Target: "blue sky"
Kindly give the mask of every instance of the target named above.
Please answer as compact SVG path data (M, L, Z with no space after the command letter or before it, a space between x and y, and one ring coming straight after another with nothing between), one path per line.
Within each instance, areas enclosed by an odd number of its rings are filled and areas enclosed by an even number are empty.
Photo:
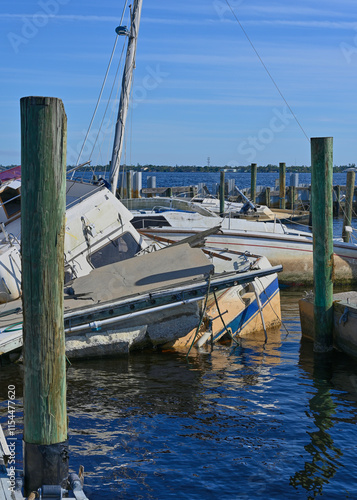
M129 114L123 162L134 164L183 165L206 165L209 156L211 165L246 165L253 162L263 165L285 161L289 165L310 164L310 147L307 137L334 136L334 163L338 165L357 162L357 9L355 0L298 0L294 2L257 0L228 0L232 8L297 119L298 124L259 60L229 8L225 0L164 0L143 0L133 91L133 101ZM0 164L20 164L20 97L31 95L59 97L63 100L68 120L68 164L75 164L96 103L116 36L114 30L119 23L125 0L82 0L2 0L0 8L1 89ZM105 131L101 133L91 159L93 164L106 164L111 157L112 125L116 110L116 103L109 105ZM120 37L113 66L88 146L80 160L87 161L106 103L123 44Z

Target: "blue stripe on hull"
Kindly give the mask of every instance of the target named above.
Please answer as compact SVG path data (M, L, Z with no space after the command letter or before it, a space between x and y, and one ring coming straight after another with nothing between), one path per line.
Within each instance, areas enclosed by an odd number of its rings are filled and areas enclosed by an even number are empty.
M227 323L227 328L230 328L234 336L245 327L259 312L259 308L256 299L251 303L235 318L228 324ZM260 300L263 308L279 291L278 279L277 278L269 284L266 289L261 292L260 296ZM223 329L214 336L214 340L218 340L225 332L225 329Z

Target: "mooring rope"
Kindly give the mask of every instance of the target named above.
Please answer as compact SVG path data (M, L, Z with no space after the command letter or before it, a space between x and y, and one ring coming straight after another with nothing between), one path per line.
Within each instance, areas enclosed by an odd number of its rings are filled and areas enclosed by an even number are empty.
M206 294L204 306L202 312L199 323L196 330L195 334L190 347L186 355L186 361L195 342L205 314L208 300L208 298L210 291L211 278L211 274L209 274L208 281L208 286Z
M285 330L288 336L290 333L285 324L283 320L282 319L281 315L279 316L273 307L271 303L271 297L267 297L269 296L266 293L267 298L267 302L268 302L272 310L276 316L281 322L281 323ZM262 286L264 289L264 286L260 278L257 278Z
M221 313L216 295L215 291L213 291L215 302L219 316L221 320L223 325L226 332L230 337L236 344L240 344L239 343L233 335L232 332L232 330L226 326L225 322Z

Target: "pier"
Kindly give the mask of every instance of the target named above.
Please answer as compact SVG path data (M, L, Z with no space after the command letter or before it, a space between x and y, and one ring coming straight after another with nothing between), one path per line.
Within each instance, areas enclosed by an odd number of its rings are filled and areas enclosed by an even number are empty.
M290 173L289 185L286 185L286 170L285 163L280 163L279 178L273 186L262 186L256 184L256 174L254 164L251 178L252 186L239 189L242 194L258 205L265 205L271 209L278 210L309 211L311 207L311 184L299 184L299 173ZM157 187L155 175L148 177L147 187L142 188L142 172L128 171L124 176L124 187L119 189L121 199L163 197L178 197L187 199L197 197L214 196L219 197L220 189L220 183L214 184L213 189L209 190L205 183L200 183L196 185L172 186ZM342 216L349 205L348 200L351 200L351 209L357 213L357 188L351 180L355 172L347 172L348 180L346 185L333 185L332 190L333 216ZM224 182L224 192L226 200L234 202L240 201L240 197L235 188L235 178ZM131 178L129 184L125 179ZM132 186L128 189L127 185Z

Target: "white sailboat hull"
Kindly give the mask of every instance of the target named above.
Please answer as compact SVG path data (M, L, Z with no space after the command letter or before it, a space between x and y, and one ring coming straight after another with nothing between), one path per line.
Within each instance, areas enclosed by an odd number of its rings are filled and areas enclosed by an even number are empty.
M219 233L207 237L207 245L235 251L245 251L255 254L265 255L272 265L283 265L283 270L279 275L279 283L289 286L313 285L313 243L311 238L286 234L264 233L260 232L223 229ZM357 283L357 246L336 241L334 245L334 262L335 266L334 279L336 284L343 285ZM155 235L177 241L197 233L200 229L196 228L187 229L166 226L159 228L145 228L142 233L155 239Z

